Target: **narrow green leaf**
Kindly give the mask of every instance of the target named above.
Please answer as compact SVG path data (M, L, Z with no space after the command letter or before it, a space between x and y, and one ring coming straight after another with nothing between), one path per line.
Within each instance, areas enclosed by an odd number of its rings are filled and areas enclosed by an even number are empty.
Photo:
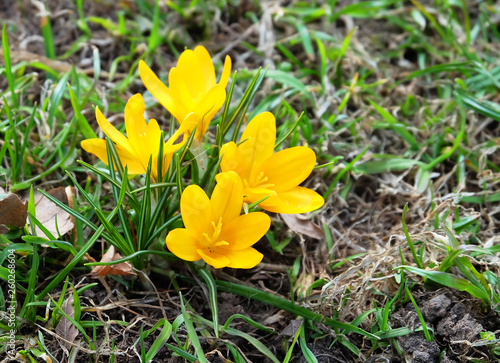
M228 328L231 322L235 319L239 318L243 320L252 326L256 328L264 331L264 332L272 334L274 331L262 325L248 317L244 315L240 314L235 314L231 316L230 316L226 322L225 323L222 329L224 330Z
M184 323L190 340L192 344L200 363L207 363L204 353L198 338L197 334L190 316L186 310L182 294L180 294L180 298L182 313L183 318L184 316Z
M171 350L175 353L179 355L180 357L185 359L190 362L198 362L199 360L197 357L191 354L180 348L174 346L168 343L165 343L165 346Z
M357 165L353 168L353 172L367 174L379 174L379 173L396 171L407 170L416 165L426 165L416 160L396 157L392 158L377 160L370 160L363 163Z
M263 354L274 363L281 363L271 351L263 344L260 341L253 337L248 334L233 328L229 328L225 330L225 333L243 338L249 342L251 344L259 351Z
M216 284L220 290L232 293L271 305L305 318L312 321L321 323L335 328L344 329L348 332L355 332L373 339L378 339L376 336L350 324L342 323L335 320L313 312L305 308L296 305L290 301L263 291L250 287L240 285L225 281L216 280Z
M2 28L2 45L5 68L5 71L11 93L13 103L13 107L17 109L18 105L18 101L17 96L15 91L16 89L12 72L12 66L11 62L9 45L6 28L5 22Z
M60 107L61 100L63 95L66 91L67 84L69 77L71 73L67 72L59 81L54 89L50 98L50 103L48 116L47 123L51 131L57 129L54 127L54 123L57 109Z
M398 269L402 268L423 277L425 277L435 282L448 287L456 289L460 291L465 291L475 297L483 300L484 301L489 302L490 300L489 296L481 289L477 287L469 281L465 279L452 274L439 271L430 271L411 266L403 265L395 268Z
M70 96L71 103L77 120L77 124L79 128L85 139L90 139L97 138L97 136L91 127L86 119L81 112L80 106L78 101L70 85L68 83L68 89Z
M212 316L214 327L214 331L217 338L219 337L218 305L217 292L217 286L214 279L210 273L210 272L203 268L198 271L208 288L209 295L209 299L210 307L212 311Z
M367 152L370 146L371 145L367 145L359 154L339 172L329 186L327 190L323 195L323 199L327 199L329 195L342 177L344 175L353 168L354 164L361 159L363 155Z
M423 268L421 260L417 254L412 240L411 240L406 224L406 215L408 208L408 204L407 202L403 210L402 219L402 225L404 233L411 251L416 264L419 268Z
M472 110L484 116L489 117L495 120L500 122L500 108L494 108L493 106L481 101L474 97L465 93L462 89L455 89L455 96L461 99L463 103L467 108Z
M418 317L420 321L421 325L422 328L427 341L431 342L433 340L430 334L425 321L422 314L407 285L406 286L406 292L412 302L413 305L416 311Z
M296 344L300 335L300 332L303 331L304 327L303 328L304 323L302 319L300 327L297 330L294 336L293 340L288 349L284 361L283 359L283 363L289 363L292 356L293 351Z
M303 95L307 98L312 100L313 98L311 93L302 82L290 73L278 70L267 70L266 75L267 76L272 79L276 82L290 87L294 89Z
M302 112L299 117L293 124L290 128L288 128L284 135L278 140L277 141L275 145L275 150L278 150L279 146L294 132L302 119L304 115L304 112Z
M52 59L56 58L54 42L50 18L50 13L46 12L45 14L41 14L40 21L41 30L42 36L44 40L45 53L48 59ZM44 7L47 5L43 5Z
M136 251L131 254L116 260L111 261L107 262L100 262L84 263L85 266L101 266L113 265L129 261L134 259L137 257L144 255L157 255L162 257L167 260L175 261L179 259L172 253L166 251L144 250L141 251Z
M159 26L160 6L160 2L159 0L155 0L155 5L153 15L153 23L152 25L148 43L148 48L149 52L154 52L160 43Z
M300 331L299 342L299 344L304 357L308 363L318 363L318 361L316 357L312 351L311 351L307 345L307 343L305 337L305 330L302 324Z
M145 338L151 334L155 330L160 327L163 327L159 335L155 340L151 346L146 354L146 362L151 362L158 352L165 344L169 339L172 332L172 326L169 322L164 319L162 319L150 329L143 333Z
M314 58L314 50L309 32L309 29L305 26L303 22L299 21L295 18L290 21L294 24L297 29L305 52L309 57L310 58Z
M419 149L419 145L415 138L410 133L407 129L406 125L403 124L396 120L394 116L385 109L377 104L371 100L369 100L370 103L375 109L385 120L385 121L389 123L390 127L395 131L409 144L412 149L417 150Z
M56 276L46 287L43 291L36 296L36 300L40 301L58 285L73 269L93 246L104 230L104 225L101 225L90 238L87 242L73 259L67 264L63 270L59 272ZM118 211L118 209L121 205L125 196L124 192L117 201L117 206L113 210L107 217L108 222L112 220Z

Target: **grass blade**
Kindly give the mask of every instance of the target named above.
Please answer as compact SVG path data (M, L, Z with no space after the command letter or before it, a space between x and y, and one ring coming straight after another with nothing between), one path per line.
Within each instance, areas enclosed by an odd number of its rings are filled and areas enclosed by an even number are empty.
M205 282L208 288L209 294L209 299L210 307L212 311L212 316L214 327L214 331L217 338L219 337L218 305L217 292L217 287L214 279L211 274L207 270L203 268L199 270L199 274L201 275Z
M331 327L342 329L344 329L348 332L353 332L378 340L378 337L359 328L350 324L342 323L330 318L315 313L308 309L296 305L290 301L257 289L224 281L216 280L216 283L219 289L223 291L232 293L271 305L287 311L312 321L322 323Z
M182 294L179 294L180 296L181 307L182 311L182 315L184 318L184 322L187 330L188 336L192 344L200 363L207 363L207 361L199 340L190 315L188 313L185 307L184 300Z
M17 96L15 91L16 89L13 77L12 70L12 66L11 62L9 45L6 28L6 24L4 24L2 30L2 44L3 54L5 66L5 71L8 82L9 88L11 92L12 99L14 108L18 108L18 101Z

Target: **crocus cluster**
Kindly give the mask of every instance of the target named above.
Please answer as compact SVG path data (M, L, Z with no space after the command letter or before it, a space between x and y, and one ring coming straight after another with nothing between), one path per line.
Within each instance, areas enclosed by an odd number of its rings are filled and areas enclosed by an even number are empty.
M311 174L317 158L313 150L300 146L274 152L276 141L276 121L274 115L267 111L256 116L246 125L239 143L230 142L222 146L220 153L220 172L216 176L216 184L210 197L199 185L190 185L185 188L180 198L180 211L184 227L171 230L166 237L166 245L173 254L187 261L203 260L212 267L252 268L262 260L263 255L251 246L262 238L270 227L270 217L264 212L242 212L244 205L257 204L261 209L269 212L290 214L310 212L321 207L325 201L317 192L299 185ZM127 166L128 174L145 174L151 159L151 177L154 182L162 181L170 165L174 153L184 145L188 137L195 131L194 137L201 142L211 122L226 100L226 88L231 70L231 59L227 55L221 76L217 84L214 65L208 51L200 45L193 50L187 50L182 53L176 66L171 69L168 76L168 88L142 60L139 64L139 73L146 88L169 112L181 125L166 142L162 138L162 133L156 120L145 121L145 104L140 93L130 97L125 108L125 122L126 136L116 129L97 108L96 115L98 124L113 143L122 164ZM107 165L108 161L105 139L90 139L82 142L82 149L94 154ZM158 163L158 157L162 157L162 163ZM161 164L161 176L157 169ZM164 155L159 156L161 148Z

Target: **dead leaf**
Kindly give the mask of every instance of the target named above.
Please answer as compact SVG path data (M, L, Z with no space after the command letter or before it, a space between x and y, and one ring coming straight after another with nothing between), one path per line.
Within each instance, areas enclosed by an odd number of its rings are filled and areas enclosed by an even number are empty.
M129 275L136 275L132 270L132 265L128 262L122 262L122 263L111 265L104 265L94 266L92 273L95 277L99 276L114 275L120 275L124 276ZM115 261L123 257L117 252L116 253L114 246L112 245L104 255L103 255L100 262L108 262Z
M291 342L297 333L304 321L296 319L295 320L291 320L289 325L284 328L280 334L279 332L279 336L288 337L289 341Z
M315 276L312 274L305 271L303 271L299 276L295 284L293 289L299 298L303 298L307 296L308 295L307 293L309 288L315 281Z
M54 188L47 191L47 193L63 203L67 205L69 205L68 201L68 197L66 192L66 188L64 187L56 187L58 188Z
M72 209L74 209L73 197L75 194L75 188L73 187L69 187L69 186L65 188L65 194L68 201L68 206Z
M325 236L323 229L304 216L296 214L280 214L282 218L289 228L295 232L317 239L323 239Z
M4 198L0 200L0 226L3 225L7 227L14 227L21 228L25 226L28 213L26 208L28 207L27 202L23 203L23 201L15 194L7 194ZM10 229L3 227L5 228L0 229L0 233L6 233Z
M61 236L72 230L74 226L74 223L71 215L56 205L56 204L40 193L35 193L35 209L36 217L41 224L52 234L57 238L60 233ZM68 198L68 193L72 192L71 188L60 187L49 190L47 193L67 205L72 198ZM36 226L36 231L38 236L48 238L38 226ZM57 229L56 226L56 220L57 222Z
M69 350L73 345L69 344L74 342L78 334L78 330L65 315L64 315L56 327L55 331L60 337L65 339L60 341L61 346ZM61 308L69 317L74 318L74 314L73 297L71 296L62 303Z

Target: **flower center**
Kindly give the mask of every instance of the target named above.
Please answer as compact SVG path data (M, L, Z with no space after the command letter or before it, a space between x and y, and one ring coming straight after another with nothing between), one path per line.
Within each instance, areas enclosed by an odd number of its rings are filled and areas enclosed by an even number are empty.
M268 178L262 171L255 177L254 181L250 187L250 185L246 179L242 182L244 182L244 187L247 188L251 187L252 188L258 188L269 189L273 188L276 184L268 183Z
M217 247L222 246L229 245L229 243L225 241L219 241L219 237L221 232L223 223L222 222L222 217L220 217L218 221L217 225L212 220L211 224L214 230L211 236L207 233L203 233L203 237L205 238L205 250L212 253L214 252L214 248Z

